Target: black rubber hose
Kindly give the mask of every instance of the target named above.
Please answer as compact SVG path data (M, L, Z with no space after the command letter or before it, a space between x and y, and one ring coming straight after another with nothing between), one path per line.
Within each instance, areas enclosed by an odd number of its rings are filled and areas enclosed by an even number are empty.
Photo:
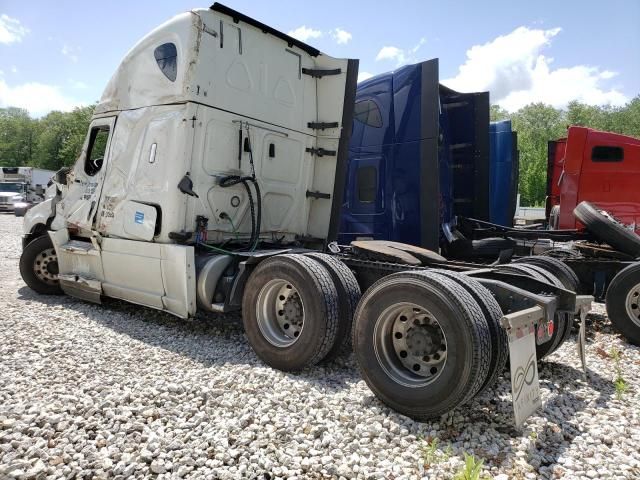
M242 183L248 195L252 227L251 231L251 235L249 243L250 250L257 242L257 238L259 237L259 230L257 225L254 202L252 193L248 183L248 181L256 181L251 177L243 177L236 175L233 175L222 178L218 184L223 188L225 188ZM257 189L258 195L259 195L259 189ZM260 201L260 197L258 196L258 201Z
M252 183L253 182L256 193L256 211L257 209L256 216L256 237L254 242L252 245L252 250L255 249L258 243L261 230L261 212L262 208L261 203L261 192L257 181L255 178L251 178Z

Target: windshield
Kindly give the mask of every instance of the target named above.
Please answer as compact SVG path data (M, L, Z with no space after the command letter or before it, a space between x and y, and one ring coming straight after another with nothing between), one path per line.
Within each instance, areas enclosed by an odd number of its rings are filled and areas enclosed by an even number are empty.
M0 192L22 193L24 188L24 184L20 183L11 182L8 182L4 183L0 183Z

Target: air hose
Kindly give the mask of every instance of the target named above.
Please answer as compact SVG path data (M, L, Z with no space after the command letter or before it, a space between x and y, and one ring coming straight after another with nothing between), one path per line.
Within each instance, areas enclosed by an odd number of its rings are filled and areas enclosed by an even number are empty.
M255 250L259 242L261 227L261 192L256 178L254 165L253 152L251 145L249 127L247 123L246 127L248 148L250 160L251 176L246 176L232 175L224 177L220 180L219 185L223 188L225 188L242 183L248 195L252 226L251 235L249 243L249 247L250 251ZM251 190L249 186L249 182L253 183L256 195L256 202L254 205L254 199Z

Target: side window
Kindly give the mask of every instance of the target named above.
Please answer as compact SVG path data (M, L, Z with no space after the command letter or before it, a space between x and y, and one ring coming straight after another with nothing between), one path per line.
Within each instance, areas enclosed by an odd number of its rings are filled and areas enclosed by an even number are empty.
M158 66L167 79L173 82L176 80L177 74L177 50L175 44L171 43L166 43L157 47L154 52L154 56Z
M359 121L369 126L377 128L382 127L382 118L381 113L376 103L371 100L363 100L356 103L354 109L354 118Z
M364 166L357 169L357 181L358 201L364 203L371 203L375 202L377 194L377 171L376 167L370 166Z
M592 150L592 162L619 162L623 161L624 155L624 151L622 147L612 146L594 146Z
M103 164L106 151L107 142L109 135L109 126L98 126L93 128L90 133L89 144L84 166L85 173L90 176L93 176L101 170Z

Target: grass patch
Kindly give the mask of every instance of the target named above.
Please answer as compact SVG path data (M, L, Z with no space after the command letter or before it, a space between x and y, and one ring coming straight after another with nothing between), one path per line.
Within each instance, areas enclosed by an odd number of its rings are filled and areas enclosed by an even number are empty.
M465 452L464 457L465 464L454 476L454 480L479 480L490 479L491 477L487 475L483 475L482 470L483 464L483 460L478 458L474 455L470 455Z
M622 400L624 395L629 389L629 385L625 379L624 380L621 364L621 358L622 354L618 348L614 346L611 350L610 355L614 362L614 368L616 377L614 380L615 395L618 400Z
M433 465L449 460L452 454L452 448L449 443L443 450L439 449L439 438L433 438L430 440L425 442L421 449L423 464L425 468L429 468Z

